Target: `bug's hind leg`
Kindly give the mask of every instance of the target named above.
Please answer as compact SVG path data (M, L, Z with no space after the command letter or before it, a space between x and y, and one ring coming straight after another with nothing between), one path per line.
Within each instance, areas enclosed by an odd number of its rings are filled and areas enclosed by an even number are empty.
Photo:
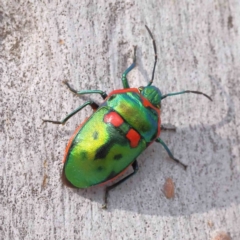
M161 138L157 138L155 141L161 144L167 152L170 158L173 160L177 163L183 166L186 171L187 165L184 164L174 157L173 155L166 144L165 144Z
M132 164L133 172L116 183L110 186L106 187L105 192L104 200L104 204L103 204L102 208L105 208L106 210L107 206L107 200L110 189L111 190L117 186L124 182L135 174L136 174L139 169L138 164L136 159Z
M103 99L105 99L107 96L106 92L105 92L101 90L82 90L78 91L72 88L67 81L63 81L63 82L69 89L69 90L78 95L90 94L97 93L95 94L100 94Z
M60 121L48 120L42 119L44 123L45 122L50 122L54 124L60 124L64 125L67 121L69 119L74 115L85 107L89 105L91 106L93 110L95 110L100 106L93 101L90 100L86 102L82 105L76 109L68 115L62 120Z
M122 75L122 80L123 88L129 88L129 84L128 82L127 75L136 65L136 50L137 46L134 46L134 53L133 62L130 66L130 67L127 68Z

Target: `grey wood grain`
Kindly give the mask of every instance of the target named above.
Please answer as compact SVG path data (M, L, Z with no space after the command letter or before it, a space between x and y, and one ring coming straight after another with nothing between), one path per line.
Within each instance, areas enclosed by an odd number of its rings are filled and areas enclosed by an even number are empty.
M0 195L0 239L176 239L212 239L217 231L227 232L233 240L240 240L240 149L240 88L239 84L240 68L240 4L239 0L173 1L156 0L142 1L96 1L90 0L35 1L26 1L0 0ZM74 130L91 112L90 108L85 109L69 120L65 126L43 124L41 118L47 118L61 120L70 112L84 102L88 98L77 98L61 82L66 79L76 89L100 89L109 92L114 89L122 88L120 76L132 60L133 46L137 45L137 67L129 74L130 86L137 87L147 84L151 75L154 57L151 40L144 26L147 23L157 41L158 59L154 84L166 93L187 89L203 91L212 96L213 103L201 96L190 94L168 98L162 102L162 122L174 124L177 128L177 132L163 132L161 136L176 156L189 166L186 172L169 159L165 151L155 142L138 158L140 167L138 174L114 190L110 192L108 210L100 209L103 202L103 187L95 187L85 190L76 190L67 188L62 185L60 177L65 146ZM175 185L175 198L167 199L162 191L166 178L171 178ZM90 97L101 103L100 97L95 95Z

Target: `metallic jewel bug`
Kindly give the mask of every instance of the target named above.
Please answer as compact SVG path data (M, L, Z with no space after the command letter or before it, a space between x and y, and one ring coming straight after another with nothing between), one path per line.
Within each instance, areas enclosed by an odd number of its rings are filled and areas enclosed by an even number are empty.
M118 177L131 165L134 171L110 186L106 187L103 207L107 207L107 199L109 191L125 181L137 173L138 169L137 157L153 142L160 143L168 153L169 157L186 169L187 166L175 158L167 146L159 136L161 130L170 130L161 125L160 115L161 101L167 97L177 95L188 93L200 94L212 101L210 97L202 92L187 90L163 95L157 87L152 86L157 60L157 51L155 41L151 32L147 26L145 26L152 40L155 57L152 73L152 77L146 87L130 88L128 83L127 74L136 66L136 45L134 48L134 55L133 62L130 67L126 69L122 75L122 79L123 89L113 91L107 95L106 92L99 90L86 90L76 91L65 81L66 86L74 93L78 95L91 94L100 94L104 100L101 106L91 100L87 101L82 105L72 112L61 121L43 120L45 122L50 122L56 124L65 124L68 119L84 108L89 105L94 110L93 114L82 123L76 130L67 145L64 158L64 165L62 175L63 182L69 186L79 188L87 188L91 186L109 182Z

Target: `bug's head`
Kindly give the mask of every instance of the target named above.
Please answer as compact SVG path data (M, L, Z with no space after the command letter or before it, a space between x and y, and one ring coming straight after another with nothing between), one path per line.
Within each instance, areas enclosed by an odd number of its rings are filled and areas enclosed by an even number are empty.
M139 90L141 94L144 98L148 99L151 104L157 108L161 108L161 100L162 94L161 92L157 87L153 86L148 86L144 87L139 87Z

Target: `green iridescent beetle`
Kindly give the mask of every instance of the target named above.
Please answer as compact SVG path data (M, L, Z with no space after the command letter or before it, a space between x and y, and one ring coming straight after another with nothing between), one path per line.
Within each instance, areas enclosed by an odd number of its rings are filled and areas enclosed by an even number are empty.
M130 88L126 75L136 66L136 47L134 47L134 57L133 62L129 68L122 74L123 89L112 91L108 96L104 91L98 90L90 90L76 91L66 82L64 82L71 91L78 95L97 93L101 95L104 100L101 106L90 100L86 102L61 121L43 120L45 122L50 122L56 124L65 124L68 119L85 107L90 105L95 112L79 126L70 140L65 151L64 164L62 176L63 181L66 185L78 188L87 188L94 185L105 183L114 179L120 175L131 165L133 169L133 172L112 185L106 187L104 201L104 207L107 207L107 202L108 192L115 187L128 179L138 171L137 157L154 141L160 143L168 153L169 157L186 168L187 166L175 158L165 143L159 138L160 130L167 130L161 124L160 116L161 100L169 96L178 95L188 93L202 94L210 100L212 100L209 96L201 92L188 90L179 92L162 95L161 91L156 87L151 85L154 79L155 68L157 61L157 53L155 41L151 32L147 26L145 26L153 42L153 47L155 55L154 65L151 79L146 87Z

